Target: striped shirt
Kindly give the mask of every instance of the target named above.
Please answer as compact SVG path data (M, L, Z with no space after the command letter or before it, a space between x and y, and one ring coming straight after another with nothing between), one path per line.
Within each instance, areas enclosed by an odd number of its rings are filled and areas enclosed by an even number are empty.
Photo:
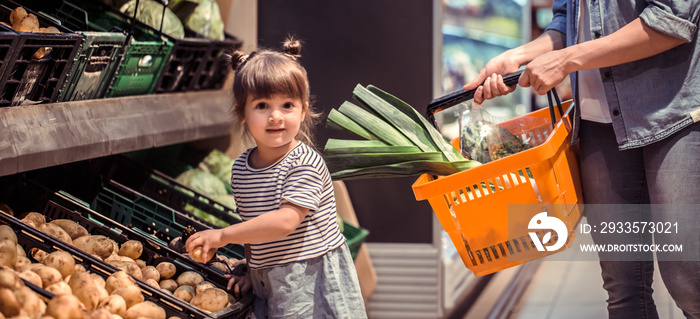
M268 212L278 210L282 201L287 201L310 210L296 230L284 238L264 243L251 244L251 255L247 265L253 268L265 268L318 257L340 246L345 240L337 225L336 206L330 174L321 155L300 141L291 151L276 163L264 168L254 168L249 165L249 156L255 147L246 151L233 163L231 184L240 215L244 221Z

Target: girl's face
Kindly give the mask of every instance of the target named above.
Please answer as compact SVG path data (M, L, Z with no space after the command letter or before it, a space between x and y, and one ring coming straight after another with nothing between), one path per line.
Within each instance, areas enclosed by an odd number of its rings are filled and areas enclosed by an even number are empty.
M279 153L283 156L296 145L295 139L305 115L304 104L300 99L279 95L275 95L269 98L259 98L249 95L246 102L243 123L247 123L248 129L256 142L259 150L262 152L274 151L275 154Z

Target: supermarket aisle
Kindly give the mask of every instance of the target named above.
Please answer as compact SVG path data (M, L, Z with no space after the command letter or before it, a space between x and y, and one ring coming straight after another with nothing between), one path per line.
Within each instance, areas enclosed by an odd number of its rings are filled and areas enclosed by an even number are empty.
M543 261L528 287L508 319L574 319L607 318L606 305L607 294L602 288L602 280L600 274L600 268L597 261ZM653 285L655 302L661 319L679 319L684 318L680 310L676 307L662 283L660 277L656 271Z

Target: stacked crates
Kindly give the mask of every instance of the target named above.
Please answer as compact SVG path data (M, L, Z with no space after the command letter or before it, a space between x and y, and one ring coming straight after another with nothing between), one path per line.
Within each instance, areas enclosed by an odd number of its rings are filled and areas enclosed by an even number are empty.
M132 23L129 18L112 11L109 7L96 1L90 1L76 2L64 1L55 15L75 30L88 30L103 33L111 33L116 32L125 35L125 40L122 45L122 52L123 56L105 96L112 97L148 94L153 93L155 85L172 50L172 43L160 38L155 32L141 27L132 28ZM95 47L93 43L94 49L100 51L99 46Z
M54 26L62 33L16 32L18 37L15 43L10 46L4 45L7 50L1 67L2 73L0 80L0 107L56 101L83 40L83 36L75 33L43 15L27 11L37 16L40 27ZM10 12L20 5L8 0L1 0L0 5L0 20L9 23ZM43 53L39 53L40 49Z

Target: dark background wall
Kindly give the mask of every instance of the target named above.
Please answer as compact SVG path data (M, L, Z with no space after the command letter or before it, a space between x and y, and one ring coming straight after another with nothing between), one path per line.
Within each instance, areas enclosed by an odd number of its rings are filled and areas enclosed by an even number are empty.
M310 77L311 92L316 98L316 109L323 112L317 131L316 145L321 150L328 137L343 137L325 129L325 119L330 110L338 107L346 100L352 101L352 91L357 83L364 85L373 84L405 101L422 113L432 98L433 20L433 0L360 0L354 1L300 0L258 0L258 28L259 46L277 49L288 34L292 34L304 41L301 62L306 68ZM370 231L369 242L432 243L432 210L426 201L417 202L410 187L417 177L356 180L346 182L360 225Z

